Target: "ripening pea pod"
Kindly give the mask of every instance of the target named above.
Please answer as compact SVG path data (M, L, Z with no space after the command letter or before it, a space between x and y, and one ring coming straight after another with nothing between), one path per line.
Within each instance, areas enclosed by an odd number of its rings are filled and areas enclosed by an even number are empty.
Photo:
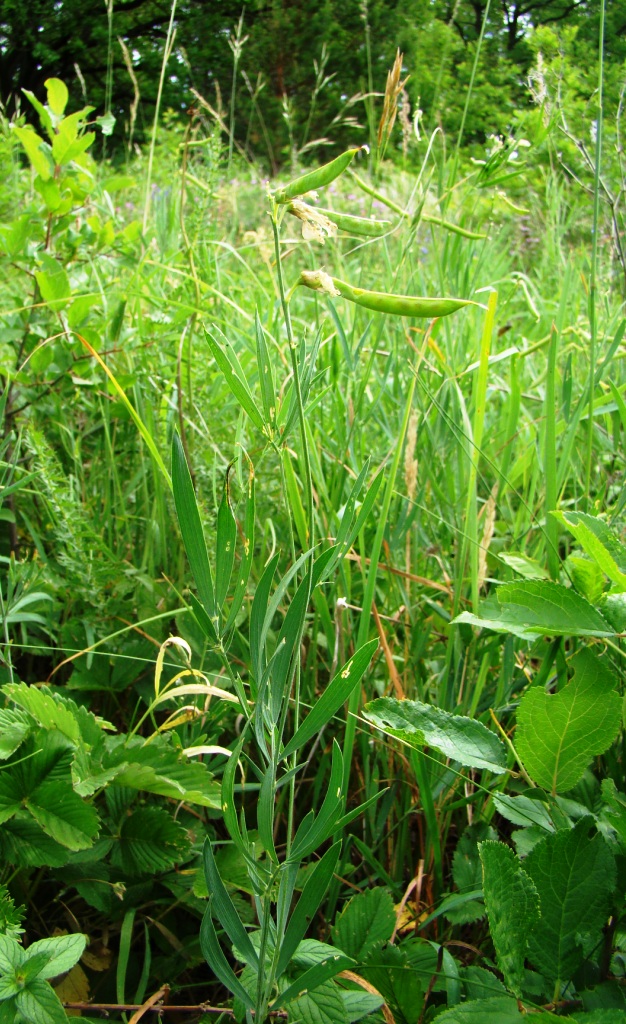
M481 304L468 300L453 298L439 298L408 296L367 290L353 286L322 271L302 271L298 283L317 291L321 291L334 297L341 296L358 305L370 310L388 314L420 318L430 318L446 316L466 306Z
M297 197L324 187L329 184L342 174L350 164L356 155L364 147L356 147L345 152L337 157L332 161L295 179L283 188L277 190L272 194L275 201L280 204L284 204Z

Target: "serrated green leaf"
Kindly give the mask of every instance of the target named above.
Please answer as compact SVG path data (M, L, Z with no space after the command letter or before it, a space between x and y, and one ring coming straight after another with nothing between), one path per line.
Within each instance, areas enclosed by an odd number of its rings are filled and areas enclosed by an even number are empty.
M527 1016L521 1013L514 997L497 996L490 998L473 1000L446 1010L437 1017L438 1024L519 1024L527 1020ZM533 1014L533 1024L535 1020L547 1019L556 1020L552 1014Z
M40 972L40 977L47 979L53 978L70 970L78 961L82 955L86 946L86 936L82 934L73 934L43 939L32 944L28 947L27 954L28 961L35 955L43 954L46 958L46 966Z
M520 702L517 715L516 748L527 772L541 786L554 794L571 789L582 777L592 758L606 751L617 735L620 725L621 700L615 689L615 680L610 670L589 649L583 649L571 659L575 670L573 679L556 694L549 694L537 687L528 690Z
M348 698L364 674L378 646L378 640L372 640L360 648L343 668L339 671L328 685L290 741L286 745L281 755L283 759L289 757L321 730L331 719Z
M549 573L539 562L521 553L513 552L502 552L498 557L507 565L517 573L527 579L549 579Z
M220 787L202 762L183 760L182 756L165 737L159 737L148 745L138 738L129 744L116 738L114 742L109 741L109 750L103 759L103 768L107 771L115 769L113 784L153 793L197 805L219 809L221 805L220 798Z
M70 854L69 850L56 842L42 830L34 819L26 812L20 812L11 820L5 822L0 830L0 858L4 862L26 867L59 867L67 863Z
M622 591L626 590L626 547L622 545L617 536L604 521L586 513L555 511L550 514L566 527L574 536L585 552Z
M75 851L90 848L98 832L100 823L98 815L94 808L77 795L71 786L62 782L51 781L41 783L23 802L43 830L57 842L71 850Z
M18 941L12 936L0 934L0 972L4 974L11 974L14 968L22 965L26 958L26 952Z
M345 1003L341 992L335 984L331 981L318 986L313 992L303 991L302 995L292 1000L289 1004L289 1019L295 1021L299 1024L350 1024Z
M618 594L607 594L601 606L602 613L614 630L618 633L626 633L626 594L620 593Z
M26 738L34 727L33 719L23 711L15 709L0 709L0 761L10 757Z
M536 924L540 916L539 896L531 878L526 874L512 850L501 842L487 841L480 844L479 851L483 869L483 889L492 940L495 948L497 963L507 986L520 999L524 980L524 964L530 931Z
M460 970L464 992L468 1001L476 999L483 999L507 995L506 990L499 978L489 970L476 965L472 965Z
M336 920L332 930L333 943L355 960L362 962L373 949L382 945L390 939L396 923L396 917L393 901L387 890L380 887L376 887L360 893L351 898Z
M467 827L458 841L452 860L452 875L454 883L460 893L469 893L481 890L482 884L482 867L479 855L478 843L497 838L495 831L486 822L478 821ZM471 923L484 917L485 913L484 901L476 899L463 904L455 908L447 909L445 913L446 919L455 924Z
M383 1005L383 1001L382 997L361 990L355 991L348 991L341 989L340 993L344 1006L349 1024L358 1021L380 1009Z
M417 1024L423 1008L425 990L432 975L423 976L414 970L404 950L396 946L388 946L380 950L376 950L365 965L359 967L359 974L376 988L392 1011L396 1024Z
M434 706L411 700L399 700L395 698L379 698L366 704L363 714L366 719L387 734L398 738L419 750L426 746L432 747L466 767L486 769L499 774L506 772L506 753L503 743L480 722L460 715L454 715Z
M571 829L564 829L548 836L535 846L524 862L524 869L533 881L541 901L541 919L529 935L528 958L545 977L556 983L566 984L586 957L601 950L603 929L609 916L616 879L615 861L602 835L594 831L592 818L583 818Z
M24 683L16 683L3 686L3 692L15 703L27 711L35 718L39 725L47 729L57 728L76 744L80 738L80 729L76 719L63 700L50 692L47 687L41 687L30 686Z
M60 1001L50 984L43 980L35 979L16 996L16 1004L19 1011L29 1024L67 1024L66 1014Z
M19 992L22 986L16 980L14 974L4 977L0 977L0 1004L7 1000L12 1000L15 995ZM14 1024L12 1020L10 1024Z
M532 640L541 635L552 636L580 636L611 637L615 633L602 615L583 597L572 590L553 582L545 580L525 580L500 585L496 590L495 600L485 602L481 607L479 616L465 611L455 619L453 623L466 623L500 632L507 632L526 640Z
M600 602L604 591L605 577L599 565L588 557L575 554L570 554L565 564L565 569L575 589L585 597L591 604L596 605ZM603 607L602 613L606 619Z
M146 874L151 875L166 870L182 858L189 848L189 841L185 830L164 808L154 807L143 807L135 809L131 816L124 819L119 832L118 841L111 852L111 863L131 875Z

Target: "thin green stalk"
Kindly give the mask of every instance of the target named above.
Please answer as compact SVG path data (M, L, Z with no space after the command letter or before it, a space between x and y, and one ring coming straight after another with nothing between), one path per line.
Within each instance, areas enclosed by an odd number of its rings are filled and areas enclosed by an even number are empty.
M403 420L396 444L392 463L387 481L376 534L370 554L370 567L367 575L356 645L357 649L365 644L369 634L371 613L378 570L378 565L391 504L395 491L395 483L411 413L418 372L428 340L428 331L412 372L412 377L405 405ZM350 696L343 749L344 761L344 792L348 791L351 764L356 732L356 725L360 699L360 687L356 687Z
M552 580L557 580L559 573L558 542L558 524L550 514L557 506L556 428L556 394L555 390L556 374L556 362L559 336L556 326L553 325L548 353L548 362L546 382L544 470L545 478L545 531L548 567Z
M485 8L470 79L469 85L467 90L464 108L458 135L448 187L448 197L450 196L451 190L455 185L461 148L465 127L467 117L472 96L474 83L476 75L489 14L491 0L487 0Z
M145 235L148 222L150 206L152 175L159 114L166 69L173 47L175 35L174 20L177 3L177 0L172 0L172 4L165 45L157 94L147 169L143 224L142 229Z
M278 285L286 330L297 405L302 449L306 505L308 524L308 548L312 551L315 543L314 528L314 509L312 476L299 369L297 355L297 348L292 326L289 305L286 295L281 259L278 217L278 205L272 201L271 218L274 240ZM295 776L289 783L289 799L287 841L287 855L291 845L295 812ZM296 674L293 705L294 711L294 731L298 729L300 706L300 674L298 670ZM312 587L313 557L308 559L307 576L307 606L310 599ZM297 655L305 625L304 621L300 631L301 635L294 646ZM291 763L294 768L297 762L295 752Z
M107 65L105 87L105 96L104 111L105 115L110 114L111 110L112 96L113 68L113 10L114 0L106 0L108 36L107 41ZM103 157L106 157L106 145L107 137L103 133L102 140L102 151Z
M598 86L595 151L593 210L593 225L590 282L588 303L590 330L589 363L589 406L587 430L587 440L585 466L585 485L584 506L589 504L593 450L594 402L597 330L596 315L596 302L599 218L600 208L600 172L602 152L603 108L603 75L604 53L605 0L601 0L600 10Z
M477 487L478 467L483 440L488 374L488 366L498 293L492 291L489 297L488 306L482 333L478 374L475 383L474 413L471 440L473 452L470 463L465 516L465 530L461 552L460 573L464 574L468 547L470 544L470 563L472 610L476 615L478 611L479 595L478 564L479 560L479 547L477 513ZM460 589L456 590L454 606L454 614L458 613L461 597Z
M237 75L239 62L243 47L248 37L242 37L244 16L243 9L238 22L235 36L229 38L229 44L233 53L233 72L230 102L229 131L229 146L227 168L227 176L230 176L233 153L235 120Z

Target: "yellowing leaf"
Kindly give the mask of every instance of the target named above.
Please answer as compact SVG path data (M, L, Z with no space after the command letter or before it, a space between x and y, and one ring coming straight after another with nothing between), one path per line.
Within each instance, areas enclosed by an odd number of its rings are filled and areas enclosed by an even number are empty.
M84 971L78 963L72 969L60 983L54 986L54 990L59 999L64 1003L85 1002L89 1000L89 981ZM78 1009L70 1009L65 1011L68 1016L80 1017L82 1012Z

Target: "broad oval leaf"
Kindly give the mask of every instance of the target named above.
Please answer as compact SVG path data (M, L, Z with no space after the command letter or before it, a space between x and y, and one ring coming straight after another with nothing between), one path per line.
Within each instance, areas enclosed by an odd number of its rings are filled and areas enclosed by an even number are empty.
M604 926L609 916L616 875L614 858L602 835L597 833L590 837L594 822L588 817L580 820L573 829L563 829L547 837L535 846L524 862L524 869L536 886L541 903L541 918L530 935L528 957L545 978L564 983L568 982L583 960L601 946Z
M501 775L506 771L506 752L503 743L481 723L466 717L452 714L441 709L418 701L379 698L366 705L363 713L365 718L388 735L393 736L418 749L429 746L466 767L485 769Z
M615 632L600 612L583 597L572 590L559 584L545 580L528 579L500 585L496 591L496 600L487 601L481 606L479 616L465 611L455 619L453 623L466 623L500 632L507 632L529 641L541 635L554 636L579 636L612 637Z
M83 934L76 934L57 936L37 941L29 946L27 952L28 959L37 954L45 954L47 959L46 965L39 973L40 978L49 979L68 971L78 962L86 947L87 937Z
M582 649L572 660L575 670L573 679L556 694L549 694L540 688L532 688L522 697L517 715L516 748L525 768L535 782L553 794L569 790L580 780L593 757L606 751L615 738L620 727L621 699L615 689L615 679L605 665L589 649Z

